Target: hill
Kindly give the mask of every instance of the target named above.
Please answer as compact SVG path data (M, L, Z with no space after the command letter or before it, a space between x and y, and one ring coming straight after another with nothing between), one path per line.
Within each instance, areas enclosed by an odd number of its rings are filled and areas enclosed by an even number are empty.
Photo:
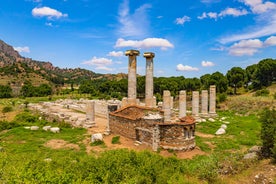
M86 80L102 79L111 80L118 80L127 77L127 74L119 74L115 75L111 74L100 74L89 70L78 68L60 68L55 66L50 62L38 61L28 58L23 57L11 46L4 42L5 41L0 40L0 84L5 85L9 84L14 88L20 88L24 82L28 81L32 83L32 85L37 86L44 83L49 84L53 86L62 86L66 84L79 84L81 81Z

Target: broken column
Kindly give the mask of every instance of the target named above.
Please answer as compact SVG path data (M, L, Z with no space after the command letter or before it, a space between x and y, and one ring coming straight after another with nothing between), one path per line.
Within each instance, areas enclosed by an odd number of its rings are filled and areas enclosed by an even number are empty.
M192 94L192 115L194 116L198 116L199 114L199 92L197 91L193 91Z
M86 117L88 121L87 124L91 125L95 124L95 101L88 101L86 104Z
M170 91L166 90L164 90L163 93L163 104L164 118L164 122L170 122L171 120L171 96Z
M129 57L128 74L128 105L131 105L136 104L137 90L137 86L136 88L137 82L136 77L137 63L136 56L139 56L140 52L136 50L127 50L125 53L125 55Z
M185 90L181 90L179 94L179 118L185 117L186 115L186 92Z
M202 90L201 97L201 111L202 115L207 115L208 113L208 91L206 90Z
M209 104L210 102L209 109L209 114L212 115L216 115L216 87L215 85L211 85L210 88L210 100Z
M145 51L144 56L146 59L146 69L145 92L145 103L146 107L154 107L156 106L155 101L153 97L153 59L155 55L154 53L150 52L146 52Z

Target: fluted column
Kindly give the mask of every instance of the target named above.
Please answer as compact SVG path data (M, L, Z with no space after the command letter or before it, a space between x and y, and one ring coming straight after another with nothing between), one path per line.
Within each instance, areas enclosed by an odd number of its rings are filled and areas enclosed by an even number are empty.
M201 113L204 115L208 114L208 91L206 90L202 90L201 97Z
M181 90L179 94L179 118L185 117L186 115L186 92L185 90Z
M199 114L199 92L197 91L193 91L192 94L192 115L194 116L198 116Z
M163 93L163 104L164 118L164 122L170 122L171 120L171 96L170 91L166 90L164 90Z
M125 55L129 57L128 74L128 104L136 104L137 92L137 81L136 77L137 73L137 63L136 56L139 56L140 52L136 50L127 50L125 53Z
M210 115L216 115L216 87L215 85L211 85L210 88L210 100L209 111Z
M153 91L153 59L155 55L154 53L150 52L146 52L145 51L144 56L146 59L146 79L145 84L146 82L145 89L145 105L148 107L153 107L157 104L154 104L153 93L154 89Z

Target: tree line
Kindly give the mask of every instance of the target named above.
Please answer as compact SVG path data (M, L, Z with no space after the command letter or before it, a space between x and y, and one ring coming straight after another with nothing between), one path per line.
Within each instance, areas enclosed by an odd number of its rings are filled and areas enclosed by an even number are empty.
M209 89L209 85L216 85L217 93L224 94L237 94L237 89L243 87L249 90L257 90L271 85L276 79L276 59L265 59L256 64L251 65L243 69L240 67L234 67L227 71L225 75L218 71L211 74L206 74L198 78L185 78L184 76L174 77L154 77L154 94L160 101L164 90L169 90L174 98L178 94L180 90L185 90L189 93L196 90ZM120 99L125 96L127 96L127 89L128 83L127 79L115 80L110 80L102 78L103 79L87 80L82 80L76 93L83 94L88 94L100 98L116 98ZM45 96L52 95L53 91L53 87L48 84L43 84L37 87L33 86L30 82L25 82L19 94L24 97ZM144 98L145 94L145 76L137 77L137 90L138 98ZM9 85L3 86L0 86L0 98L7 98L12 97L12 90ZM75 91L73 87L73 83L71 83L71 90L67 91L68 93ZM60 92L64 94L64 91Z

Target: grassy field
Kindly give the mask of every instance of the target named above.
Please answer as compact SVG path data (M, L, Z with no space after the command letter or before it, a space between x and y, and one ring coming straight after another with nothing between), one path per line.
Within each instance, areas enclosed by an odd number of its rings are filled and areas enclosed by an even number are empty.
M150 151L135 151L126 149L106 150L99 154L92 152L87 154L85 145L83 140L89 137L86 130L81 128L72 128L67 125L44 121L33 115L24 108L24 102L30 102L47 101L47 98L36 98L34 99L8 99L0 101L0 111L6 106L11 106L13 111L2 114L4 117L0 123L0 183L241 183L252 183L256 173L260 172L271 163L257 160L243 160L243 156L251 146L261 144L260 135L261 124L259 122L257 113L238 113L232 110L223 111L219 111L215 122L206 122L198 124L196 131L210 136L196 136L196 145L207 154L196 156L192 159L179 159L174 156L166 158L157 153ZM58 126L62 128L61 133L57 134L41 130L33 131L23 128L34 125L41 127L47 125ZM225 118L224 122L230 122L227 125L226 134L218 136L213 136L217 129L224 123L219 120L223 117ZM63 140L66 145L74 145L55 149L46 145L52 140Z

